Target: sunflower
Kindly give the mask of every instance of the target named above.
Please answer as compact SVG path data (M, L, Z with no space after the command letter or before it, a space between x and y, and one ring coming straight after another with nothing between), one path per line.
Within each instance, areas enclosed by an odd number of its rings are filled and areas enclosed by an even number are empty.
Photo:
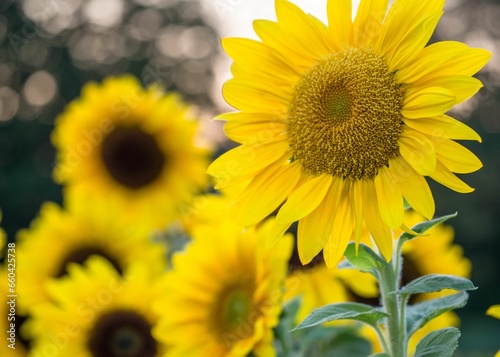
M93 255L99 255L107 259L119 271L123 271L129 265L135 261L145 261L155 273L163 270L165 265L165 257L164 247L149 240L148 232L139 226L132 227L123 224L115 213L107 211L107 207L71 206L66 210L53 203L45 203L41 208L39 217L32 223L29 229L24 229L18 233L18 270L19 311L24 314L36 304L48 300L45 286L48 280L64 276L67 272L68 263L82 263Z
M233 78L224 85L223 92L226 101L240 112L222 114L219 119L226 120L226 136L242 145L222 155L209 167L208 172L219 179L218 187L235 186L244 187L239 200L239 222L244 225L254 224L282 205L277 215L269 243L276 241L294 221L298 221L298 253L303 264L310 262L322 249L327 266L332 268L340 260L350 239L357 241L364 221L385 259L390 260L392 252L391 229L404 227L404 199L418 212L431 219L435 209L432 193L424 177L428 177L458 192L470 192L474 190L453 174L474 172L482 166L477 156L453 140L480 140L478 133L444 113L473 95L482 87L481 82L471 76L484 66L491 55L486 50L470 48L462 43L446 41L426 46L442 13L445 0L396 0L388 11L388 0L361 0L355 20L351 22L351 0L328 0L328 26L286 0L276 0L277 22L259 20L254 22L254 28L261 41L237 38L223 39L223 48L233 60Z
M53 301L37 305L33 310L32 317L27 323L27 331L33 339L33 355L40 355L86 357L116 357L120 356L141 357L153 357L162 355L167 347L153 338L151 331L159 318L150 306L158 298L165 289L164 280L152 272L143 263L135 263L129 266L122 275L106 260L101 257L95 256L88 259L84 266L70 264L68 275L56 281L51 281L47 286Z
M173 270L166 280L171 289L156 305L156 311L161 315L159 323L153 331L153 336L169 346L170 356L219 356L243 357L251 353L256 356L274 356L272 328L277 325L281 308L283 293L283 284L291 249L291 237L287 237L274 249L265 249L264 242L271 226L266 222L263 226L242 231L241 228L225 226L224 230L218 228L210 231L206 227L194 233L194 239L184 252L173 256Z
M67 186L67 193L82 199L90 199L122 210L120 214L128 216L129 220L143 223L148 222L155 228L161 228L177 216L179 204L190 199L191 195L204 186L206 179L204 172L208 162L208 151L195 145L197 123L190 114L190 109L177 94L163 94L157 86L144 89L134 77L125 76L105 80L102 84L90 83L83 88L81 98L69 104L65 112L57 119L52 141L58 152L58 161L54 173L56 181Z

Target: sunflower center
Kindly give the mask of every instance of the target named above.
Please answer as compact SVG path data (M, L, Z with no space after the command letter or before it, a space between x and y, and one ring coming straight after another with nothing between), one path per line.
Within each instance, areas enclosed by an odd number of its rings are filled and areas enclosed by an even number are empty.
M136 312L124 310L116 310L100 317L95 324L88 341L88 346L93 357L152 357L156 356L157 350L157 344L151 334L151 325L146 319Z
M217 330L225 334L235 334L240 340L253 334L253 320L257 316L252 316L253 306L253 296L252 292L248 287L244 287L239 285L229 287L222 292L216 301L216 305L214 310L215 320L217 324Z
M119 273L122 272L121 268L121 264L114 258L102 249L98 247L81 247L69 252L65 257L60 264L59 269L55 277L59 278L67 274L67 267L69 263L76 263L82 265L90 256L94 255L98 255L103 257L108 260Z
M161 175L166 159L165 155L162 153L154 136L144 132L139 127L118 127L105 138L102 144L101 152L102 160L111 177L121 184L131 189L138 189L153 183Z
M370 49L360 49L352 48L328 55L320 60L305 73L295 86L292 100L288 110L287 127L293 158L300 160L305 171L315 175L328 174L345 178L356 179L367 178L372 180L382 166L387 166L390 159L399 155L397 140L401 132L401 112L403 96L395 77L389 70L383 58Z

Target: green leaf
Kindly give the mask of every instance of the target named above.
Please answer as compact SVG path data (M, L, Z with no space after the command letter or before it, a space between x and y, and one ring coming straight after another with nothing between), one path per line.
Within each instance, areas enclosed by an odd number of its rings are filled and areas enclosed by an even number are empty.
M285 304L280 315L279 323L274 329L275 338L279 342L278 357L286 357L292 355L293 345L293 340L291 335L289 331L295 323L296 317L301 305L301 301L300 296L296 298L292 299Z
M434 331L428 334L417 344L414 357L451 357L458 346L458 340L460 336L460 332L457 328L451 327Z
M424 233L431 228L439 224L444 222L449 219L456 217L458 213L456 211L456 213L437 218L434 219L429 221L422 222L418 224L413 227L412 228L413 231L419 234L423 234ZM418 236L408 233L404 232L399 238L400 241L404 241L413 239L414 238Z
M369 305L350 302L346 302L344 303L336 303L324 306L314 310L296 327L291 331L294 331L322 324L326 322L347 319L360 321L372 325L376 325L377 321L390 315L380 310Z
M368 357L392 357L389 354L385 353L379 353L371 355Z
M365 357L371 352L372 348L370 343L365 339L359 336L359 334L354 331L350 333L344 333L338 334L329 340L324 340L318 345L314 346L302 356L331 356L354 357ZM314 352L318 352L315 355Z
M439 274L429 274L414 280L409 283L398 291L395 293L402 294L406 294L408 295L413 294L437 292L444 289L463 290L473 290L477 289L470 280L458 276Z
M407 311L407 329L406 327L408 338L417 330L436 317L448 311L460 308L466 305L468 298L468 294L462 290L461 292L443 297L422 302L414 305L408 306Z
M388 265L388 263L370 248L363 244L359 244L358 251L356 255L355 243L349 243L344 254L351 264L362 271L367 272L371 272L373 273L378 270L382 267Z

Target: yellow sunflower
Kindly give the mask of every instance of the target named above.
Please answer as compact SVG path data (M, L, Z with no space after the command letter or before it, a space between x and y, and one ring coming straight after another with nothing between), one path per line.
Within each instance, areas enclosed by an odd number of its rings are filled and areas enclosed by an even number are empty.
M102 84L90 83L83 88L81 98L69 104L65 112L57 119L52 141L58 151L58 161L54 173L56 181L67 186L67 192L81 199L91 198L101 204L112 205L132 221L149 222L152 227L161 228L178 215L178 207L183 201L188 201L193 193L202 188L206 181L205 169L208 163L208 150L195 146L195 137L198 126L188 107L177 94L163 94L157 86L143 89L138 81L130 76L106 79Z
M249 228L243 232L239 227L211 230L201 229L202 237L195 231L193 241L184 252L173 255L173 271L167 278L170 289L156 305L156 311L161 315L159 323L153 331L153 336L170 346L168 356L178 357L217 356L245 357L250 353L259 357L276 356L272 345L273 337L272 328L277 325L283 297L283 285L291 249L291 237L286 237L275 249L265 249L264 243L271 224L265 224L259 228Z
M26 330L33 339L33 356L88 357L119 357L123 356L138 357L154 357L163 355L167 347L155 340L150 332L158 320L158 315L152 310L151 305L165 290L164 280L152 272L142 263L132 264L121 276L110 263L101 257L94 256L88 259L85 266L74 264L70 265L68 275L59 280L50 282L47 287L54 302L40 304L33 308L32 318L27 322Z
M124 225L122 221L118 220L115 212L109 212L106 207L72 206L66 210L53 203L45 203L41 208L39 217L32 223L29 229L25 229L19 232L17 249L18 259L18 277L19 305L20 311L24 314L36 304L47 300L48 296L45 287L48 280L61 277L67 273L67 264L72 262L81 264L92 255L99 255L109 260L118 271L123 271L127 266L136 261L145 261L154 272L161 272L165 266L165 250L163 246L150 241L147 231L138 226Z
M275 226L269 242L275 242L294 221L298 221L298 247L303 265L312 260L322 249L327 266L332 267L341 259L349 239L357 240L364 221L384 257L389 260L392 252L391 229L403 227L404 197L416 211L430 219L434 213L434 200L425 175L458 192L471 192L471 188L453 174L475 172L482 164L476 156L453 140L480 140L478 134L460 122L444 114L455 105L474 95L483 84L472 76L491 58L486 50L470 48L462 43L446 41L426 46L442 13L444 0L396 0L388 11L388 0L361 0L355 20L351 22L351 0L328 0L328 26L286 0L276 0L277 22L259 20L254 22L254 28L261 41L237 38L223 39L223 47L233 60L233 78L224 85L223 93L227 102L240 111L221 115L219 119L226 120L225 131L228 137L242 145L224 154L210 166L208 172L219 179L219 187L231 185L245 187L239 199L239 222L244 225L254 224L281 206L275 220Z

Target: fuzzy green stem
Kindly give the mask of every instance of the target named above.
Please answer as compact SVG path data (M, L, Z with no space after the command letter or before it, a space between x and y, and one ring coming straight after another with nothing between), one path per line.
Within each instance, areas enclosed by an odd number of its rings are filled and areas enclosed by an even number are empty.
M405 334L400 325L400 300L397 294L393 293L398 289L398 278L393 265L391 264L381 269L380 274L380 290L382 297L383 306L386 312L390 315L387 319L387 330L389 338L389 351L386 351L393 357L406 357L406 351L404 351L404 342Z

